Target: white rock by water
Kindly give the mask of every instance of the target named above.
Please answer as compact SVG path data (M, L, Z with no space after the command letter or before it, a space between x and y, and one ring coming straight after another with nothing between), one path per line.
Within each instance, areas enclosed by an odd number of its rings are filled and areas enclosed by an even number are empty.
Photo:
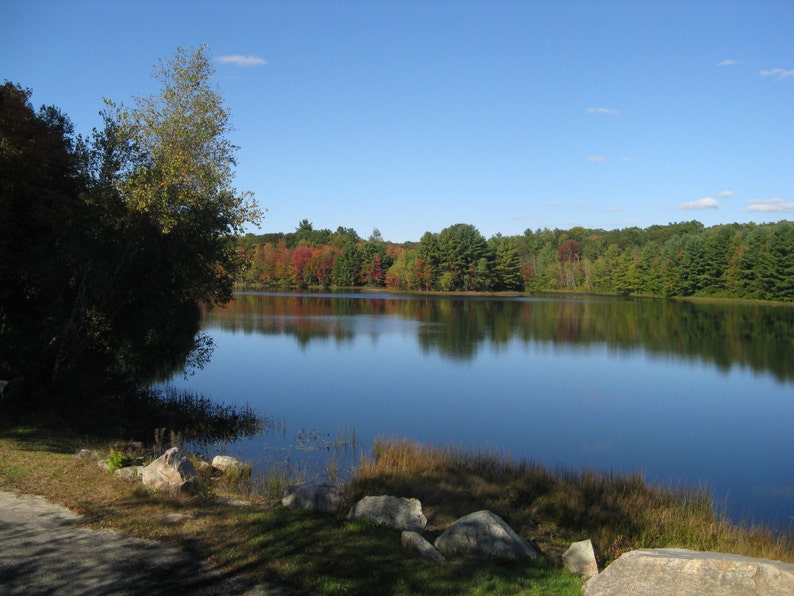
M226 455L218 455L213 458L212 463L211 462L212 467L224 473L232 471L236 471L240 473L245 473L250 474L251 470L251 466L242 462L234 457Z
M156 490L177 492L189 490L197 477L196 469L191 462L180 455L177 446L168 450L161 456L150 464L144 467L141 474L141 478L144 486Z
M451 525L434 543L436 548L447 557L457 556L478 557L491 557L517 559L524 558L537 558L538 553L505 522L498 516L492 512L483 510L464 516Z
M590 579L583 588L584 596L634 596L640 594L658 594L682 596L718 595L723 596L777 596L794 594L794 564L721 553L692 551L683 549L640 549L623 554L600 574Z

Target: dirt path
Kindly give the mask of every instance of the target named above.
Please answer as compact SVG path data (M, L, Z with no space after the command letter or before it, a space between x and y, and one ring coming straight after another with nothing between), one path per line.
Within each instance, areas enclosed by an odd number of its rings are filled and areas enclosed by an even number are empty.
M97 530L81 527L82 516L43 498L0 489L0 593L5 595L56 594L102 595L165 594L236 595L240 594L284 596L295 593L279 586L254 583L244 578L232 577L196 561L179 549L154 542L135 538L116 530Z

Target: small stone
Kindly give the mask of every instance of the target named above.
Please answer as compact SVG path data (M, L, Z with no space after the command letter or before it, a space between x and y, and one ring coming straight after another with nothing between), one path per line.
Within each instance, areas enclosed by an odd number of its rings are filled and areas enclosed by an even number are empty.
M212 461L212 467L224 473L235 471L250 474L251 470L251 466L242 462L234 457L226 455L216 455Z
M181 524L190 519L194 519L194 516L190 514L180 513L165 513L160 518L160 522L166 525L177 525Z
M404 548L417 551L423 558L433 561L440 562L447 561L443 554L439 551L419 533L414 531L403 531L401 537L402 544Z
M565 569L588 578L592 577L598 574L598 568L591 540L589 539L582 541L573 543L566 552L562 556Z
M230 506L239 507L247 507L252 505L252 503L248 501L236 499L226 498L220 498L219 503Z
M143 466L128 466L123 468L117 469L114 473L115 476L118 476L128 480L137 480L141 479L142 475Z

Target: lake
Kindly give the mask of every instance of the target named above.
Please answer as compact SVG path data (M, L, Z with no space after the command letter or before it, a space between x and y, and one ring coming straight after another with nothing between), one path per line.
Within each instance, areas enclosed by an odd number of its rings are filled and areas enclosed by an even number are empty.
M369 453L375 437L408 437L421 442L500 452L516 459L531 459L546 465L620 472L642 471L649 483L706 487L733 520L763 521L789 530L794 522L794 307L570 296L504 298L415 296L369 293L323 294L239 293L228 307L206 312L202 326L216 346L210 364L186 377L177 376L169 383L229 404L246 404L278 424L260 436L216 448L252 463L257 468L292 466L321 477L329 466L344 475L363 452ZM356 437L356 449L333 447Z

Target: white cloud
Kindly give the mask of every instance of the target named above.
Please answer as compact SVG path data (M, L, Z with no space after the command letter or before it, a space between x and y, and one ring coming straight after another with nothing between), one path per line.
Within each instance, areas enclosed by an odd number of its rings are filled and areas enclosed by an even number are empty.
M698 210L718 208L719 202L715 199L711 197L705 197L695 201L680 203L677 207L678 209L691 210Z
M606 158L605 158L601 156L596 156L591 155L587 156L586 161L592 163L599 163L604 162Z
M739 61L732 59L727 59L720 61L716 66L723 67L736 65L740 63Z
M547 202L546 205L550 207L559 207L565 205L565 203L560 201L550 201L552 202Z
M748 206L743 210L749 212L789 212L794 211L794 202L787 201L781 198L773 198L771 199L756 199L749 201Z
M238 66L252 66L267 65L267 61L254 55L245 56L241 55L225 55L217 58L217 62L224 64L232 64Z
M728 198L734 196L735 192L730 190L726 190L721 192L717 195L721 198Z
M631 162L636 161L636 158L632 157L625 156L620 158L620 161L625 162Z
M789 69L776 68L772 69L759 71L761 76L767 78L784 79L794 77L794 69Z
M616 116L620 114L619 110L611 108L597 107L589 107L585 110L590 114L601 114L613 116Z

